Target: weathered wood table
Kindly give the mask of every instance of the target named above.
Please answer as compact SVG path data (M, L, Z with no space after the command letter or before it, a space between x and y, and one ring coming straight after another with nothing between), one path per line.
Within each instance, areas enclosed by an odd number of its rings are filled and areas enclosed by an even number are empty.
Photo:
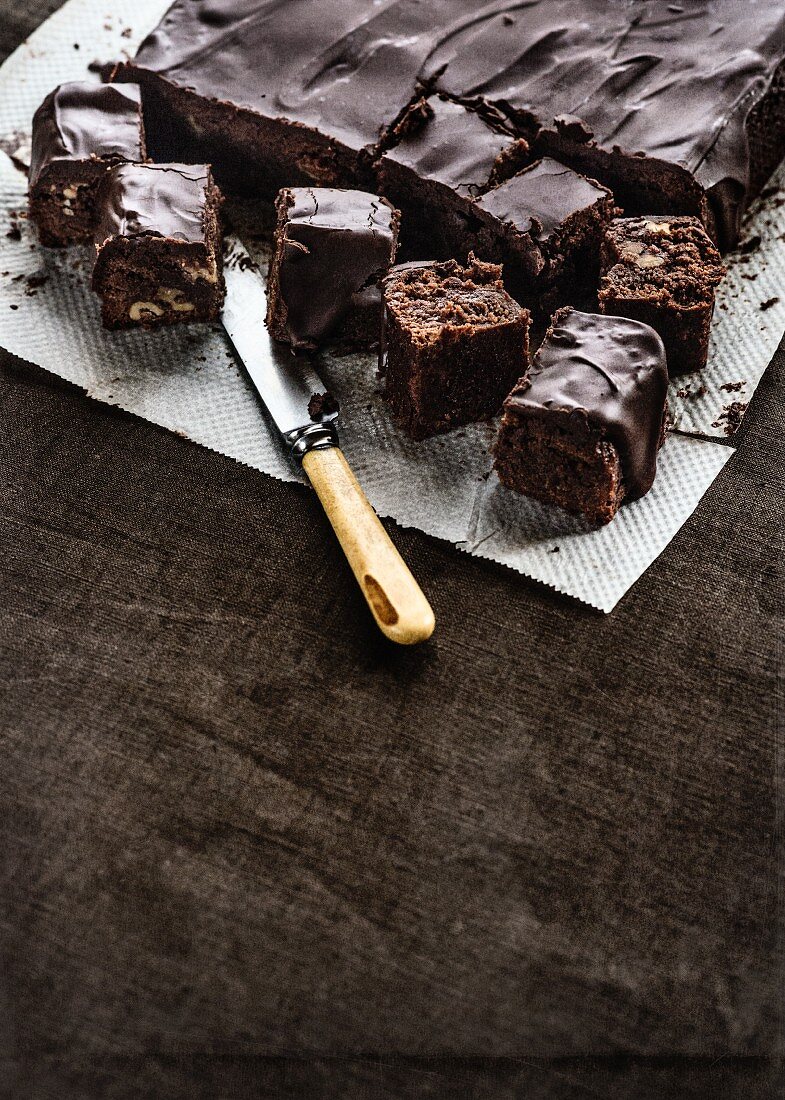
M410 530L393 532L435 605L439 634L419 651L396 651L377 634L312 494L255 473L103 405L5 354L0 358L0 832L0 1094L13 1098L174 1097L773 1097L782 1034L781 829L775 787L782 778L784 415L782 350L756 395L734 458L675 541L612 616L607 618ZM0 0L0 46L4 57L56 4L44 0Z

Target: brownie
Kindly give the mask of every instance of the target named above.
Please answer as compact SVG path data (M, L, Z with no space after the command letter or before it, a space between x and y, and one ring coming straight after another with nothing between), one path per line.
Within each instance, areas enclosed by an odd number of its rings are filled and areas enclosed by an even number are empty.
M686 216L650 216L615 220L606 230L601 252L602 275L598 294L600 310L604 313L628 317L648 324L659 333L665 346L670 374L702 369L706 364L716 288L725 272L720 256L697 217Z
M435 96L418 100L394 129L391 144L376 164L378 187L402 212L402 245L404 254L439 259L453 258L465 259L474 246L472 213L475 198L522 167L528 156L528 143L459 104Z
M377 145L416 96L417 75L433 39L432 12L428 4L384 0L297 0L296 4L276 0L177 0L142 44L135 59L117 72L116 79L137 81L143 84L155 158L210 160L221 183L272 199L283 186L373 187L372 162Z
M177 164L135 165L114 166L107 174L98 191L94 237L96 257L92 287L102 298L102 318L106 328L151 327L173 323L218 320L225 290L222 269L222 231L219 217L222 195L213 181L210 166Z
M116 163L145 161L146 154L140 88L132 83L116 87L90 83L68 83L61 85L48 95L35 113L32 131L32 151L29 178L30 218L37 226L42 244L53 247L89 242L92 238L96 190L109 168Z
M177 0L118 76L144 83L147 115L156 158L211 160L236 183L269 191L295 184L362 186L369 158L424 88L503 119L519 135L537 141L537 155L551 155L609 187L628 215L646 212L695 214L711 227L725 248L735 243L743 210L785 153L785 16L781 0L737 3L703 0L672 4L641 0L528 0L524 6L485 0L330 0L298 0L297 4L260 0Z
M526 137L537 135L535 153L553 156L608 186L627 214L676 213L699 215L727 249L737 240L743 211L785 154L785 8L779 0L739 3L705 0L669 4L643 0L609 4L608 0L533 0L521 11L493 4L451 29L437 49L432 50L421 79L432 78L436 88L458 99L495 108Z
M599 249L604 229L612 219L615 209L613 196L606 188L550 158L543 158L481 196L475 203L477 249L480 254L503 264L506 284L514 295L537 309L548 320L554 310L570 301L578 302L595 292L599 270Z
M528 361L529 314L504 289L499 266L482 262L470 256L466 268L453 261L406 264L394 269L383 282L384 312L380 369L386 384L385 396L397 421L412 438L418 440L463 424L489 418L496 414L515 380L525 371Z
M273 338L290 343L295 350L312 350L331 337L344 349L377 347L381 320L380 280L396 258L399 212L385 199L362 191L325 188L284 188L275 202L278 216L269 276L267 324Z
M557 312L528 374L519 381L504 403L504 412L495 450L495 467L502 484L511 489L585 517L591 525L603 525L612 520L623 501L637 500L651 489L656 473L657 452L664 438L668 376L663 343L651 327L631 319L587 314L566 307Z

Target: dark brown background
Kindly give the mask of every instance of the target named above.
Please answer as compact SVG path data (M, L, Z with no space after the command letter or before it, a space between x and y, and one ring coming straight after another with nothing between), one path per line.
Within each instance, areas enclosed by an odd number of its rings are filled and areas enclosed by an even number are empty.
M1 494L0 499L0 831L0 1093L14 1098L269 1097L766 1097L776 1095L782 1050L781 829L775 786L782 769L783 481L783 351L758 389L735 457L682 532L611 617L604 617L414 532L392 531L435 604L440 627L432 643L416 651L395 651L376 634L313 498L102 405L4 353L0 359ZM0 45L4 56L57 3L0 0Z

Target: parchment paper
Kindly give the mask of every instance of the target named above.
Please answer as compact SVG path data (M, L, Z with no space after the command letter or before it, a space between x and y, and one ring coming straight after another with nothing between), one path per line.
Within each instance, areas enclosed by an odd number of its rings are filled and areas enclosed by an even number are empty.
M375 359L369 356L321 357L319 373L341 402L340 438L349 460L378 513L452 542L466 552L498 561L601 610L609 612L679 530L733 452L710 438L725 439L735 428L785 329L785 305L777 294L785 273L785 198L775 185L756 207L743 235L747 245L730 260L730 272L719 293L709 368L698 377L683 376L671 386L670 402L677 430L662 449L656 486L644 499L624 507L610 526L594 532L577 520L502 489L491 470L492 425L474 425L422 443L412 443L394 427L380 398ZM0 344L12 352L83 387L91 397L118 406L285 481L302 479L283 451L219 327L188 327L149 333L106 334L100 327L98 302L89 288L90 252L42 250L25 220L26 179L13 162L26 159L32 113L52 87L65 80L89 78L87 64L131 54L168 6L168 0L68 1L0 68L0 208ZM241 228L252 212L247 204L232 211Z

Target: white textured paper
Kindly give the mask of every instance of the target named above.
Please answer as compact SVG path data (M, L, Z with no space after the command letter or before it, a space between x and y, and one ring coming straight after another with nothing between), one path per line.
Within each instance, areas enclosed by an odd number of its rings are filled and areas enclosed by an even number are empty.
M468 552L498 561L602 610L609 611L672 539L733 452L729 447L677 433L670 436L661 452L656 486L644 499L624 507L609 527L590 531L581 521L502 489L491 470L492 427L477 424L422 443L412 443L393 426L380 396L374 361L370 356L324 357L318 370L341 403L341 440L350 462L379 513L449 541ZM298 479L240 369L220 328L187 327L150 333L106 333L100 327L98 303L89 288L89 252L78 249L61 252L41 249L23 218L14 217L26 207L26 181L7 156L0 154L0 345L84 388L92 397L116 405L285 481ZM785 275L785 203L774 194L761 205L743 237L761 236L760 247L731 261L729 276L721 289L708 370L696 378L682 377L671 388L670 403L680 430L723 438L750 398L785 329L785 297L762 312L760 304L776 297ZM0 145L23 157L34 109L53 86L65 80L86 79L88 62L130 55L166 9L168 0L70 0L0 68ZM5 235L18 223L22 240Z

